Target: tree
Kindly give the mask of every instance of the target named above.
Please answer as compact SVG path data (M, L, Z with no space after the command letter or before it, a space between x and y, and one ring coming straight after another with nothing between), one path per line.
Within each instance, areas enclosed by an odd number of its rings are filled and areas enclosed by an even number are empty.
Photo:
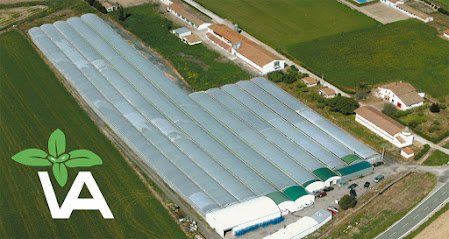
M360 100L362 100L366 99L368 95L367 92L360 90L356 92L355 97Z
M283 78L284 74L282 71L275 71L268 73L268 79L274 82L281 82Z
M389 103L385 103L382 111L383 113L390 116L397 112L397 109L393 104Z
M87 3L91 6L93 6L94 2L94 0L86 0Z
M351 196L347 194L348 195L345 195L340 199L338 203L341 209L346 210L350 208L353 208L356 204L357 200Z
M293 71L299 72L299 70L295 65L291 65L290 69Z
M371 88L371 86L369 84L362 82L358 84L358 89L359 91L363 91L367 93L370 92Z
M298 73L293 71L287 74L283 75L283 79L282 79L284 83L289 84L290 84L294 83L297 79L297 77Z
M429 109L430 109L431 112L436 113L440 112L440 106L438 104L434 103L432 103L432 104Z
M356 109L360 106L359 105L356 99L341 96L337 96L337 97L330 99L328 105L329 106L329 110L335 112L339 112L345 115L353 114L355 109Z

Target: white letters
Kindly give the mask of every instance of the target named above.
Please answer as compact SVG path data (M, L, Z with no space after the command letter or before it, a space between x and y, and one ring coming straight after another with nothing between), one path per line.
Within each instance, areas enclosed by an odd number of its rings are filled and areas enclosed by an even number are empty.
M51 214L54 219L68 219L73 211L74 210L99 210L104 219L112 219L114 218L111 211L106 202L91 173L89 172L79 172L61 207L60 208L47 171L39 171L38 173ZM78 198L84 185L84 183L92 196L92 198Z

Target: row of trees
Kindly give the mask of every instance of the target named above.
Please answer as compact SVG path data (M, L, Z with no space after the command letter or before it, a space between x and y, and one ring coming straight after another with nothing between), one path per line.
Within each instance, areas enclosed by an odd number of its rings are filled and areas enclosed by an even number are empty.
M285 74L282 70L278 71L274 71L267 74L268 78L269 79L274 82L283 82L287 84L291 84L295 82L299 79L310 76L306 73L302 73L298 71L300 70L293 65L285 71L287 72Z
M312 101L316 101L319 103L316 105L319 109L320 108L328 107L329 111L342 113L344 115L348 115L353 114L355 109L359 108L359 104L357 100L339 95L335 97L330 99L326 99L320 96L319 94L315 93L311 93L309 97Z

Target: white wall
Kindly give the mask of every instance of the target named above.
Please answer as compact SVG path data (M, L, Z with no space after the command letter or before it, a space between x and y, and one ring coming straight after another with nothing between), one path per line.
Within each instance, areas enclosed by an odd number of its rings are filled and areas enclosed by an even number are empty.
M380 98L385 99L385 96L389 96L388 102L389 102L393 104L398 108L401 110L407 110L416 107L418 107L424 104L424 101L411 105L407 106L396 94L394 94L391 90L379 87L378 89L380 90L377 94L376 92L376 96ZM398 107L398 103L402 104L401 105L401 107Z

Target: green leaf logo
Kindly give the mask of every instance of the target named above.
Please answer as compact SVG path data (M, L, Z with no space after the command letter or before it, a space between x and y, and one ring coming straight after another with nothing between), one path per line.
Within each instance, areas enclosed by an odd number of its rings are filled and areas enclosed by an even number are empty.
M89 167L97 165L102 165L102 160L99 156L92 152L84 149L74 150L68 153L65 153L66 149L66 139L64 134L61 130L57 129L50 135L48 142L48 154L42 150L33 148L24 150L12 156L13 160L24 165L33 166L52 166L53 175L60 186L63 187L67 182L68 174L67 167L71 168L80 167Z

